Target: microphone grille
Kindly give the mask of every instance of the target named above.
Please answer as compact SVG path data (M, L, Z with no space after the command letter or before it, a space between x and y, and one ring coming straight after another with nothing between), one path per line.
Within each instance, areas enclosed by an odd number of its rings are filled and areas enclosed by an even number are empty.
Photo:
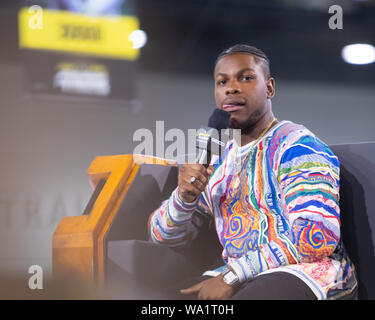
M216 108L210 117L208 121L208 127L217 129L218 130L224 129L228 128L229 125L230 113L223 110L219 109Z

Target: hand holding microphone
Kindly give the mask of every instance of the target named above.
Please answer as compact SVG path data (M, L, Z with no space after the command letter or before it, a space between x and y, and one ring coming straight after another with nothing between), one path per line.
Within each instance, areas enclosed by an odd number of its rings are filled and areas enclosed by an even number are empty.
M210 177L214 171L214 167L211 165L206 168L201 164L185 164L180 168L178 178L179 195L182 200L187 203L194 202L207 185Z
M214 171L214 167L210 165L212 153L217 154L221 154L222 149L224 149L225 143L220 141L220 130L228 127L230 115L228 112L219 109L215 109L208 122L208 127L202 128L196 138L196 146L198 151L198 155L194 164L185 164L180 168L178 178L179 195L182 200L187 203L194 202L207 186L210 177ZM215 133L218 133L215 138Z

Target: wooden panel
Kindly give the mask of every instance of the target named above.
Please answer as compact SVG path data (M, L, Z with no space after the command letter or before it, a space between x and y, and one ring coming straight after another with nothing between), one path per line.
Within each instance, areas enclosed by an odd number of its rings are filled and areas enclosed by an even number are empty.
M177 164L163 159L153 159L149 157L137 157L137 161L134 161L133 155L115 155L113 156L100 156L95 158L90 165L88 171L89 179L92 187L95 188L101 179L105 179L105 183L94 203L89 206L92 209L84 215L64 217L58 225L53 236L53 276L57 278L68 276L70 277L75 276L86 282L100 285L104 283L106 249L104 246L104 239L125 196L138 171L139 167L141 163L154 163L160 165L175 165Z

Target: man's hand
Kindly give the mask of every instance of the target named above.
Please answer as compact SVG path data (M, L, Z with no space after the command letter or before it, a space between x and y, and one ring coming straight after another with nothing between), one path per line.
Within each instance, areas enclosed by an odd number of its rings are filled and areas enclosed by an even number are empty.
M205 280L189 288L180 290L181 294L188 294L197 293L198 299L203 300L224 300L229 299L235 294L235 289L229 285L224 282L221 275L218 276L211 279Z
M187 203L190 203L196 200L199 195L203 192L208 183L210 177L214 171L214 167L211 165L207 168L200 164L184 164L179 170L178 181L179 193L180 199ZM191 182L191 177L195 177L195 181Z

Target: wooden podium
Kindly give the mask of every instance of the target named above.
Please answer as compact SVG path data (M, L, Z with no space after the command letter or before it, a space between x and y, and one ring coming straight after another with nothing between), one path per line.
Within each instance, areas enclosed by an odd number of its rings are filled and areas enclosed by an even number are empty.
M79 216L64 217L59 223L53 235L52 256L52 269L54 278L74 277L88 284L102 285L105 280L105 263L106 255L105 238L124 199L142 164L149 164L163 166L177 166L176 162L158 158L138 155L116 155L112 156L98 156L93 160L88 169L89 180L94 190L90 200L83 214Z

